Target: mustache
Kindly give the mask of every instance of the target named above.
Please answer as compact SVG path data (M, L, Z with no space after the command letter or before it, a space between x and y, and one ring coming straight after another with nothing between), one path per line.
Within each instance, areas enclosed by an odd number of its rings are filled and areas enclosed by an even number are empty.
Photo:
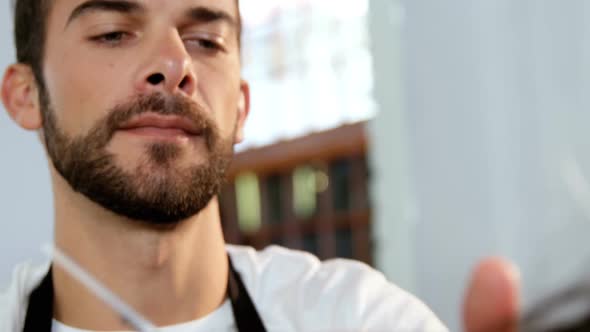
M111 109L105 118L95 125L91 131L90 136L96 138L95 142L100 148L105 147L119 129L132 118L140 115L149 113L163 115L172 115L182 117L191 122L194 127L198 129L206 141L208 148L212 149L218 134L218 130L215 124L204 107L194 101L182 96L176 95L165 95L161 93L155 93L147 95L140 95L124 103L117 105Z

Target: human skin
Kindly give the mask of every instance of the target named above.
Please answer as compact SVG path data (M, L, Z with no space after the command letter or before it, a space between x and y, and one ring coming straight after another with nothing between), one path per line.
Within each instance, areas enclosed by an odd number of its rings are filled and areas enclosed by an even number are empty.
M463 318L465 332L517 332L520 310L520 279L517 267L509 261L500 257L490 257L481 260L473 270L470 278L470 282L467 288L463 304Z
M249 111L249 86L240 76L239 38L236 27L225 20L210 21L187 16L188 11L195 8L206 8L222 12L237 22L237 8L234 0L133 0L139 9L127 12L108 10L90 10L70 20L75 8L86 2L81 0L55 0L49 14L42 70L45 86L59 127L70 137L83 136L115 106L138 96L153 93L182 95L201 105L217 126L222 137L238 144L243 138L243 127ZM54 197L55 213L55 244L146 317L160 326L182 323L203 317L218 308L226 298L228 267L216 197L199 213L170 227L159 227L129 220L106 209L73 190L49 162ZM157 142L173 144L182 150L172 168L155 168L152 175L165 177L169 172L204 163L207 148L202 139L152 128L139 134L128 130L118 130L106 147L118 166L130 173L145 161L146 144ZM55 318L70 326L92 330L122 330L128 328L112 310L58 267L54 267ZM42 106L39 100L39 87L29 66L15 63L6 70L2 86L2 101L13 120L24 129L38 132L42 137ZM153 80L155 74L164 79Z

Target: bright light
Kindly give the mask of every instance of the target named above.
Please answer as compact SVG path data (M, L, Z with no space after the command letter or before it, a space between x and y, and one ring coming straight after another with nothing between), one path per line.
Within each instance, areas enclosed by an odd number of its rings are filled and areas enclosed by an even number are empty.
M331 16L344 19L362 16L366 15L368 11L368 0L242 0L240 4L243 20L246 26L251 27L257 26L268 22L274 15L280 11L287 11L295 8L304 6L311 7L326 16Z

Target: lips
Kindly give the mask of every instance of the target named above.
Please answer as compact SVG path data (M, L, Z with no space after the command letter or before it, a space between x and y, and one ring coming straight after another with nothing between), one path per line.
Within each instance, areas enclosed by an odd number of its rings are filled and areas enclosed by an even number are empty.
M178 116L167 116L151 113L153 114L144 114L133 118L122 125L119 129L128 132L142 135L155 136L197 136L201 135L201 131L193 122L186 118Z

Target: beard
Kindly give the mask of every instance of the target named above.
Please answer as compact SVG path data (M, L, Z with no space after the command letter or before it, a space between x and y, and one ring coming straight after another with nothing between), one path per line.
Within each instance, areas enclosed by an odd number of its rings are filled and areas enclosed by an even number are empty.
M106 209L126 218L156 226L173 226L199 213L221 190L233 153L233 145L231 140L222 138L216 125L196 103L181 96L167 96L160 94L144 95L115 107L86 134L73 138L64 133L58 125L55 112L51 109L48 94L44 92L41 99L43 118L43 134L48 155L56 170L74 190ZM116 132L123 123L135 116L149 112L164 115L174 115L188 118L198 130L205 142L207 153L202 164L182 167L177 163L184 152L178 144L167 142L153 142L145 145L145 156L131 172L124 169L116 164L114 155L107 151L107 146Z

